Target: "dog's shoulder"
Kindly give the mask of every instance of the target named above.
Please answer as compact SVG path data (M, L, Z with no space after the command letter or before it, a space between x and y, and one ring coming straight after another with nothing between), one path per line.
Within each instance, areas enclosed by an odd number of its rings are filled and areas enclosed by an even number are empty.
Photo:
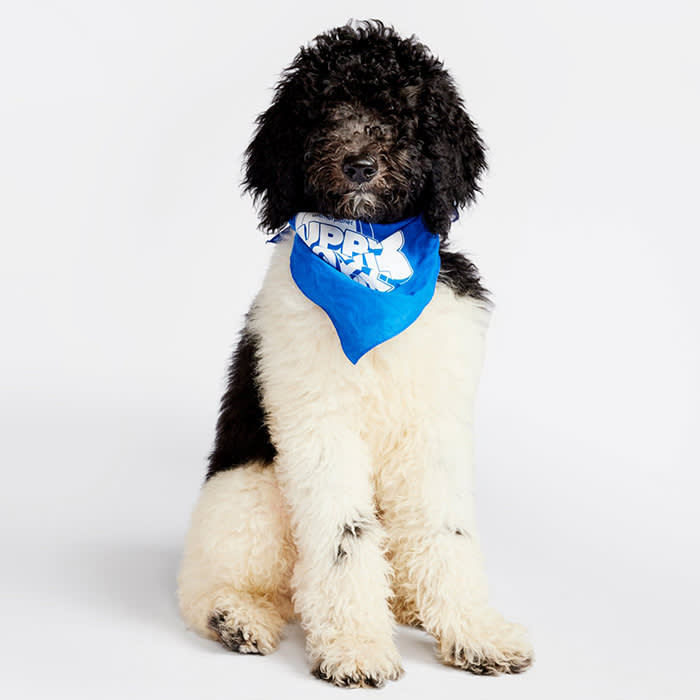
M468 259L463 253L449 250L445 244L441 242L440 249L440 269L438 277L438 282L450 288L458 296L468 296L480 301L489 302L489 292L481 283L481 279L479 271L475 264Z
M221 400L220 412L217 424L215 445L209 459L207 478L211 478L216 473L255 461L265 464L270 464L276 455L276 450L271 440L263 409L261 392L258 380L259 337L251 327L249 315L232 358L229 370L226 390Z

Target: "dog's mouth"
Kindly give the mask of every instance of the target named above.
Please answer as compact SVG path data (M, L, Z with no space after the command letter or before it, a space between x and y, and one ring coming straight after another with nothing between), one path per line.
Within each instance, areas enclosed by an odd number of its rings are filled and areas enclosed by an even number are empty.
M376 216L380 208L378 198L363 185L359 186L341 196L339 204L339 212L342 217L368 219Z
M310 153L307 160L305 178L305 193L308 199L309 210L314 210L337 219L360 219L377 223L384 223L405 218L412 202L412 184L409 178L406 163L395 154L391 163L383 153L375 151L371 153L374 172L364 181L355 181L354 173L347 168L348 153L345 149L337 148L324 153ZM361 161L356 167L362 167Z
M307 188L307 195L311 198L314 209L333 218L346 219L360 219L376 221L385 215L386 209L383 193L377 190L376 183L352 183L344 182L339 178L326 180L326 188L319 187L318 178L311 182L315 187Z

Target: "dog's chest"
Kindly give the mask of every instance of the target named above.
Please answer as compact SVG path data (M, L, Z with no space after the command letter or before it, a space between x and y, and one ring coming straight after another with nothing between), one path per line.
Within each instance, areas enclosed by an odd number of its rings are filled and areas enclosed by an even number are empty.
M263 286L254 304L250 322L259 339L260 384L265 408L274 433L277 424L289 425L297 416L300 422L323 429L324 424L342 420L381 450L381 442L393 442L409 431L432 430L444 421L469 420L482 361L483 339L489 313L470 297L458 297L446 287L438 284L434 297L417 320L408 329L370 351L354 366L343 353L336 332L325 312L306 298L296 286L289 273L288 248L284 243L276 250Z

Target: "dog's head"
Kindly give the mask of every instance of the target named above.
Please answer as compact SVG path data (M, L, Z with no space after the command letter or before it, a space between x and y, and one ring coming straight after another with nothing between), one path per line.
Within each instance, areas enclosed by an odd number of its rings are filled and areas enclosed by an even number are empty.
M440 61L413 37L406 40L378 21L334 29L317 37L311 45L302 49L280 80L271 106L258 119L258 128L246 154L245 187L259 203L261 227L275 231L298 211L314 211L336 218L357 218L384 224L421 213L430 231L445 236L458 210L470 202L478 191L478 179L485 167L484 147L453 82Z

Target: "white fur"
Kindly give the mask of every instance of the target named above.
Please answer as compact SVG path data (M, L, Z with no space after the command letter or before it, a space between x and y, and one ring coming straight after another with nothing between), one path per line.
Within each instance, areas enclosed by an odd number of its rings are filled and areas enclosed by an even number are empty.
M402 670L393 638L394 620L421 625L437 639L441 661L482 672L518 669L528 664L532 652L520 626L510 624L489 607L475 527L472 497L472 410L481 366L488 309L470 297L458 297L447 287L438 283L435 295L418 320L401 334L370 351L354 367L342 353L337 336L325 312L303 296L289 273L290 240L277 245L266 279L248 318L251 328L260 338L260 383L271 436L279 454L272 468L253 465L217 475L204 486L188 538L180 581L180 600L184 617L194 629L210 636L206 619L214 608L233 607L236 621L264 629L261 649L271 650L290 611L283 602L291 589L294 607L306 631L310 662L323 676L339 684L356 685L398 677ZM356 536L343 530L349 523L358 528Z

